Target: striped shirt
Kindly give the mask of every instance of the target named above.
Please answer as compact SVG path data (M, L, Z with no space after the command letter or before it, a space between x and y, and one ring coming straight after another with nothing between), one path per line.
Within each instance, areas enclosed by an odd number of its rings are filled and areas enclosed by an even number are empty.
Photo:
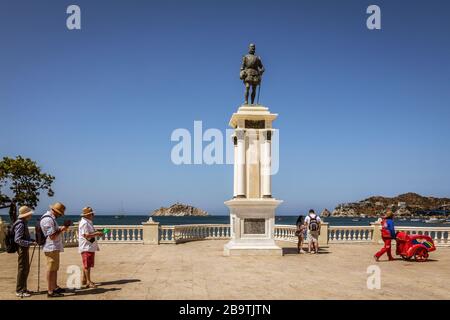
M21 247L30 247L30 246L33 242L30 235L27 223L23 220L18 220L14 225L14 239L15 243Z

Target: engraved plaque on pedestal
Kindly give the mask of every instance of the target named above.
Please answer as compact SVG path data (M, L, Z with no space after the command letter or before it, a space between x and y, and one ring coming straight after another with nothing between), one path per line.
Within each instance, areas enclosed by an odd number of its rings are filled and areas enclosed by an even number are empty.
M265 127L265 121L263 120L245 120L245 128L250 129L264 129Z
M265 234L265 219L256 219L253 218L249 219L244 219L244 234Z

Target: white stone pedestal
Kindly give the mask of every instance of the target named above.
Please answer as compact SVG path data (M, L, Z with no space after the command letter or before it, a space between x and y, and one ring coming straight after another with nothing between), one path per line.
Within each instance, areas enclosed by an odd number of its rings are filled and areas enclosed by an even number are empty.
M231 239L224 247L224 255L228 256L233 255L282 255L282 249L276 245L273 236L273 232L275 221L275 210L282 201L273 199L247 199L235 198L224 203L230 208Z
M233 199L225 202L230 210L231 240L224 247L224 255L282 255L282 249L276 245L273 236L276 209L282 201L272 198L271 181L271 161L272 123L276 118L278 114L272 114L267 107L259 105L243 105L233 115L229 124L236 130L233 136L234 148L234 182Z

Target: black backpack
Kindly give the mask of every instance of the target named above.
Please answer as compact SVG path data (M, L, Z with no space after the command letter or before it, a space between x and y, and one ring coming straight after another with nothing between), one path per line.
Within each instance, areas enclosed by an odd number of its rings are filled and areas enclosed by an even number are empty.
M15 228L17 224L23 222L24 221L18 220L16 222L11 225L7 227L5 238L5 244L7 253L16 253L18 250L18 245L15 241Z
M53 220L53 223L57 224L56 223L55 219L53 219L53 217L47 215L43 215L36 223L35 227L35 231L36 243L39 245L37 246L41 246L45 245L47 237L45 235L41 227L40 222L45 218L49 218Z
M310 214L309 219L310 217L309 226L309 230L312 231L319 231L319 225L317 219L317 215L314 217L316 218L312 218Z

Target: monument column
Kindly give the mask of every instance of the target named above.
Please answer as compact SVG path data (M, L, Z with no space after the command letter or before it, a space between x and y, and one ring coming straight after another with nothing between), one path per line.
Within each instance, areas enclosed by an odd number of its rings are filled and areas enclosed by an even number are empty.
M261 177L259 173L261 165L260 158L260 145L259 134L257 130L253 129L247 129L246 132L246 165L247 193L246 191L247 198L259 198L261 194L261 186L260 188Z
M272 132L270 129L264 131L260 136L262 137L261 146L261 166L262 190L261 195L262 193L263 198L272 198L271 189L271 140Z
M245 131L241 129L237 130L236 131L237 145L236 149L237 155L237 193L236 198L246 198L246 158L245 135Z
M230 208L231 239L224 247L224 255L282 255L282 249L276 245L274 238L275 210L282 201L272 198L271 185L271 143L272 123L278 115L270 112L268 108L261 105L243 105L232 115L229 125L235 129L236 138L235 157L237 162L234 166L235 172L234 176L237 181L236 187L238 196L224 203Z
M238 179L237 180L238 175L238 171L237 164L238 166L237 157L237 139L236 135L232 135L233 146L234 154L233 171L234 175L233 184L233 198L236 198L238 193L237 191Z

